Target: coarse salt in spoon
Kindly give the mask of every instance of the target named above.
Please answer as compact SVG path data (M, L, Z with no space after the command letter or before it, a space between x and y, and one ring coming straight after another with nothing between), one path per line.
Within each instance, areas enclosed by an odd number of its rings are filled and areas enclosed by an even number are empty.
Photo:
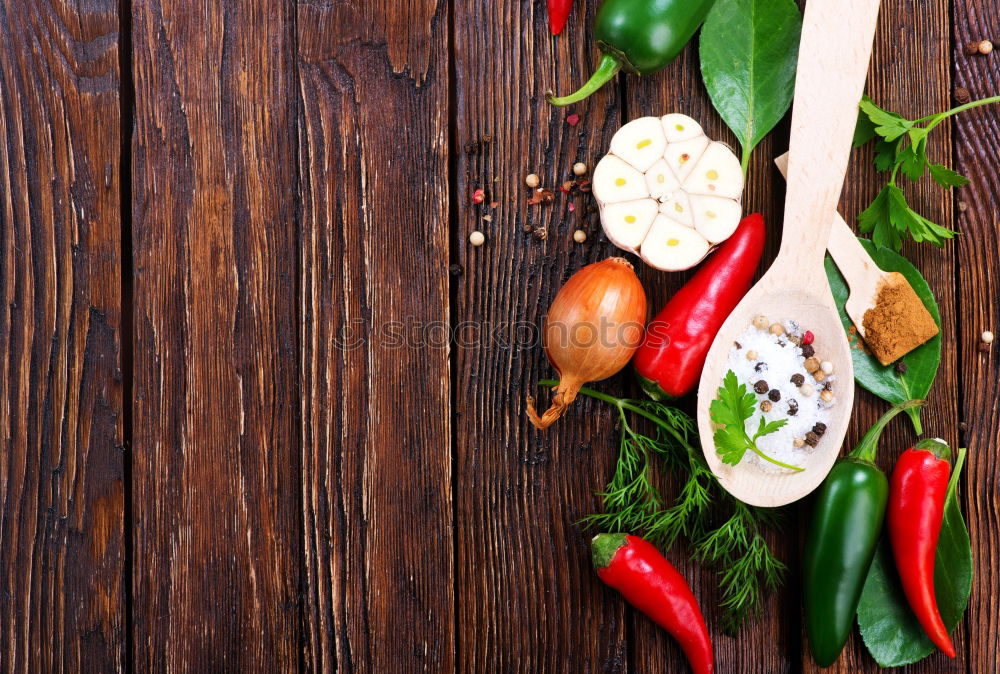
M932 316L904 276L897 272L884 272L858 241L850 227L838 213L834 217L827 248L851 290L844 308L860 335L883 366L893 363L938 334L939 329ZM787 152L774 160L783 175L787 175Z
M773 508L798 500L816 488L827 475L839 452L852 411L854 386L850 349L824 272L823 261L846 170L857 113L870 58L880 0L809 0L805 8L799 52L790 140L789 174L781 248L774 264L734 310L716 336L700 380L697 411L700 436L706 460L724 488L745 503ZM814 350L833 364L839 380L823 440L812 451L803 451L797 463L804 471L768 472L746 459L735 466L723 463L716 451L709 408L727 371L729 350L758 314L776 321L795 320L815 335Z

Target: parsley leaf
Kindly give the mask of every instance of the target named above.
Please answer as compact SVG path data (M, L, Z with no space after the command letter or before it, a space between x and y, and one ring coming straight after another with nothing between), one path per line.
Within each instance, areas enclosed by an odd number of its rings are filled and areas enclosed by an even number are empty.
M872 203L857 218L862 233L869 234L874 243L899 251L905 238L909 238L916 242L928 242L939 247L956 235L954 231L930 220L912 208L896 182L899 172L915 183L929 173L932 179L942 187L949 188L968 184L968 180L956 172L942 165L930 163L927 154L927 138L931 131L948 117L964 110L982 105L1000 102L1000 96L975 101L938 114L911 120L879 107L867 95L859 102L859 118L854 137L855 147L874 141L874 164L880 172L890 171L889 180Z
M775 420L767 423L762 415L758 429L752 439L746 432L745 422L753 416L756 402L756 396L747 389L746 385L738 382L734 372L729 369L723 379L723 384L718 388L717 398L710 403L710 415L712 420L718 427L712 437L721 460L728 465L738 465L749 450L770 463L789 470L802 471L803 468L778 461L763 453L756 445L756 441L761 437L777 431L787 423L787 419Z

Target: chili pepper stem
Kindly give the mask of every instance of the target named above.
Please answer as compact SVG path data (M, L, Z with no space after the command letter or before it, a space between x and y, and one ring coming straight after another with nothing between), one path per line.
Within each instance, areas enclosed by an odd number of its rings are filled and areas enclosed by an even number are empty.
M951 455L950 447L945 443L939 439L935 438L927 438L919 441L914 445L914 449L919 450L925 450L930 452L938 459L948 461Z
M869 430L855 449L851 452L850 457L869 463L874 463L880 437L885 427L895 416L904 411L925 405L925 401L920 399L914 399L895 405L880 418Z
M592 542L592 559L595 569L607 568L610 564L618 550L626 544L626 534L619 533L617 534L598 534L593 537Z
M549 93L546 98L551 105L562 107L578 102L587 98L611 80L623 66L621 59L611 54L604 54L597 68L589 80L578 91L563 97L556 97Z

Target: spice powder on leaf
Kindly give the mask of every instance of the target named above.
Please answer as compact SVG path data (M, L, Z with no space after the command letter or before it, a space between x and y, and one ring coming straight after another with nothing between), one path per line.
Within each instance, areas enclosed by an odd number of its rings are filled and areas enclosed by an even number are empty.
M863 320L865 340L882 365L889 365L938 334L939 328L913 289L902 275L894 272L879 287L874 306L866 311Z

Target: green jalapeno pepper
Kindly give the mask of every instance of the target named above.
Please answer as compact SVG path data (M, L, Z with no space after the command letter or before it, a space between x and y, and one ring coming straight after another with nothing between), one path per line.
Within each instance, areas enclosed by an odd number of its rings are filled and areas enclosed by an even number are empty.
M603 55L597 69L588 82L575 93L564 97L548 96L549 103L559 106L564 106L585 99L613 78L619 70L641 75L652 74L669 64L689 41L705 19L715 0L606 0L599 9L594 23L594 35L598 48Z
M820 489L805 545L803 565L804 590L803 599L808 640L815 661L822 667L830 666L837 660L850 634L862 590L872 562L881 533L888 497L888 478L874 463L880 435L890 420L902 411L924 404L922 400L912 400L894 406L871 428L854 451L847 457L836 462Z

